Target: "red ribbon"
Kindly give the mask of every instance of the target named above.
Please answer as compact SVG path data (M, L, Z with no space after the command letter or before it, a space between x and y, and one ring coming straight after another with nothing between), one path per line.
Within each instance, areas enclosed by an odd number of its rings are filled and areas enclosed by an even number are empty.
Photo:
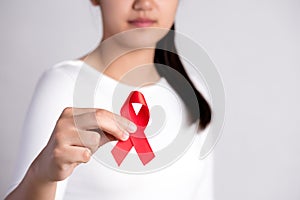
M122 116L134 122L137 126L137 132L130 134L129 139L125 141L118 141L116 145L111 152L119 167L122 162L129 152L134 145L134 147L139 157L143 164L145 165L152 160L155 156L145 135L144 131L149 121L150 114L148 107L144 98L143 94L137 91L132 91L122 107L120 112ZM138 103L142 104L142 106L137 116L133 108L132 103Z

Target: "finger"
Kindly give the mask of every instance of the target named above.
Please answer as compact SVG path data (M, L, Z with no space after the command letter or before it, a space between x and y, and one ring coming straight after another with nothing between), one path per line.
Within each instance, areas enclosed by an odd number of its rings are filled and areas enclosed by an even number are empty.
M89 112L94 112L98 109L94 108L83 108L69 107L65 107L63 111L62 110L62 115L69 116L73 116L78 115Z
M131 133L132 133L136 132L137 128L135 124L129 120L119 115L113 114L112 112L112 116L116 122L116 123L119 127L120 128L126 130Z
M105 132L106 132L121 140L127 140L129 136L129 132L135 132L137 128L135 124L124 118L122 120L122 117L112 113L113 112L106 111L108 110L97 109L96 113L90 112L91 113L86 113L76 116L74 116L74 121L77 128L85 130L99 128Z
M75 146L79 146L88 148L91 150L92 154L96 152L100 146L101 146L107 143L108 142L116 140L117 139L113 136L109 134L104 133L103 131L98 128L99 129L94 129L86 131L84 130L77 130L77 137L73 137L71 140L71 141L70 145Z
M110 112L110 114L112 114L115 119L117 123L117 125L120 125L120 128L126 130L131 133L135 132L137 128L135 124L129 120L125 118ZM75 115L79 115L87 113L94 113L96 116L96 111L102 112L106 112L102 109L92 108L77 108L73 107L73 114ZM110 111L105 111L108 112Z
M98 132L96 133L100 134L100 138L101 138L100 140L99 147L107 143L108 142L114 141L118 139L117 138L110 134L104 132L98 128L96 129L92 129L88 131Z
M67 147L65 156L66 160L66 163L70 164L75 163L87 163L90 159L92 155L92 153L89 148L74 146L70 146L68 147Z
M77 130L74 136L68 140L71 142L69 144L72 146L77 146L89 148L92 153L96 152L100 145L101 137L101 136L98 132L92 131L81 130Z
M97 109L98 108L79 108L73 107L72 110L73 115L80 115L85 113L94 112L95 113Z
M98 128L89 130L81 130L74 127L70 129L63 129L63 131L60 131L56 132L55 136L55 140L58 145L64 145L86 147L90 149L93 154L98 148L106 143L117 139L113 136L104 132Z
M81 163L85 163L89 161L92 154L90 150L88 148L75 146L65 146L58 148L54 149L53 154L53 156L57 162L57 163L66 164Z
M72 125L71 127L60 128L60 129L56 131L53 137L54 137L55 141L58 146L62 145L63 146L67 145L72 146L76 146L85 147L89 148L92 152L95 152L98 148L100 143L101 137L99 133L94 131L85 130L81 130L76 127L77 126Z

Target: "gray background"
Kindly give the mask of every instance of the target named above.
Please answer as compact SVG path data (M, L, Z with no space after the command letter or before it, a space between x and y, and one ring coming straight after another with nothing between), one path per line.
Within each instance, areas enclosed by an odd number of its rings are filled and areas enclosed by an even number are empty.
M226 120L222 137L215 149L215 191L217 200L249 199L264 200L300 199L300 155L300 145L298 145L300 138L300 78L300 61L299 57L300 47L300 0L294 0L212 0L208 1L198 0L182 0L177 17L177 29L191 37L203 46L218 68L223 79L226 95ZM26 110L38 78L46 68L62 60L75 58L79 57L94 48L99 39L100 24L97 13L90 5L88 0L17 1L1 0L0 5L0 55L1 61L0 86L1 92L0 161L1 165L0 178L0 198L2 198L9 184L19 141L19 135Z

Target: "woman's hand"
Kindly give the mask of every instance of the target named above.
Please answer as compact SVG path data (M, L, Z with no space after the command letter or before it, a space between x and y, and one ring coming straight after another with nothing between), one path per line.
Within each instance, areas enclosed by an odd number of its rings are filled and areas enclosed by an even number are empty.
M31 165L22 181L5 199L6 200L28 199L33 200L53 200L55 197L57 182L63 180L69 176L77 165L88 162L92 154L102 145L110 141L118 139L123 140L127 140L129 136L129 132L136 132L137 126L125 118L102 109L86 108L75 108L67 107L62 113L58 119L49 141L45 147L36 158Z
M63 111L58 120L48 143L31 165L31 169L34 175L39 181L46 182L54 182L63 180L69 176L77 165L88 162L92 154L102 145L110 141L118 139L123 141L129 139L129 132L136 132L136 125L125 118L102 109L78 108L74 108L68 107Z

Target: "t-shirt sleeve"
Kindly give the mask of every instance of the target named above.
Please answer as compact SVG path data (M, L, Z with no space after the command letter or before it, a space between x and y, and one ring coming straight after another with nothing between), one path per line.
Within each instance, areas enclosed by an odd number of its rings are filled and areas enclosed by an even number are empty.
M13 181L7 193L11 192L16 186L20 183L32 162L46 145L54 129L57 120L65 107L72 107L74 82L67 72L63 68L54 66L47 69L40 77L37 83L23 123L20 142L19 149L13 172ZM64 190L65 190L67 179L58 183L55 200L63 199Z

